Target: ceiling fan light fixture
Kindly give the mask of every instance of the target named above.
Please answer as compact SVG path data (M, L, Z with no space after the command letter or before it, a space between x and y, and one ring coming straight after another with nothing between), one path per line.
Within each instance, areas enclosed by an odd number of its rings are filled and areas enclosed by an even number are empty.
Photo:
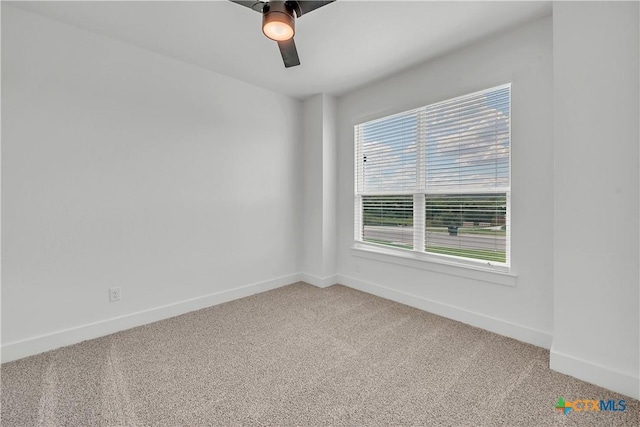
M284 1L280 0L230 0L232 2L262 14L263 19L262 30L266 37L277 42L285 68L294 67L300 65L300 61L294 40L295 30L295 19L307 14L336 0L308 0L304 1L292 0L288 0Z
M268 3L263 14L263 32L266 37L275 41L285 41L291 39L295 33L295 23L293 11L286 6L284 2L273 1Z

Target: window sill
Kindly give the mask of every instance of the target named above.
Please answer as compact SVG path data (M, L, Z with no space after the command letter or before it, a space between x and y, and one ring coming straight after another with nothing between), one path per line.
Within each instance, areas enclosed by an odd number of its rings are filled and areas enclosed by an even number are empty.
M465 264L453 261L441 260L427 254L420 253L407 250L388 248L384 246L361 242L355 242L352 248L354 256L431 271L439 273L462 277L494 284L512 287L516 286L517 275L511 272L505 267L486 267L479 265Z

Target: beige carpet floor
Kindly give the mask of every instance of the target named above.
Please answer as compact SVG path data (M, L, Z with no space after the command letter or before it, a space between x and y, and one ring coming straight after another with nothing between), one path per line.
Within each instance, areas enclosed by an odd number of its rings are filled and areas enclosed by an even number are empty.
M550 370L546 350L338 285L323 289L300 283L2 365L2 426L209 426L257 425L442 426L639 426L639 402ZM563 414L553 408L560 395L566 399L627 399L626 412L576 413Z

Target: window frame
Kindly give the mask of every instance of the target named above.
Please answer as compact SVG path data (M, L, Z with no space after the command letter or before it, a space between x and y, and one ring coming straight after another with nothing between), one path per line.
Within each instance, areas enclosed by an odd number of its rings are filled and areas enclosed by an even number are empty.
M389 255L406 259L427 262L473 270L500 273L515 277L511 273L511 219L512 215L511 202L512 172L512 119L513 113L512 96L512 82L485 89L398 112L371 117L354 124L354 250L369 252L373 254ZM461 188L441 190L430 190L416 183L416 188L411 190L389 191L365 191L358 188L364 185L364 172L362 158L363 154L358 131L359 126L371 122L417 111L441 104L449 103L503 89L509 88L509 110L508 133L509 143L508 168L508 186L482 189ZM505 236L505 262L487 261L454 255L438 254L426 251L426 199L431 195L477 194L482 195L504 193L506 197L506 208L505 219L507 226L507 232ZM400 195L413 195L413 249L395 247L385 244L363 241L363 197L372 196L398 196ZM420 122L422 116L418 114L416 177L423 177L426 170L426 140L421 136L426 124Z

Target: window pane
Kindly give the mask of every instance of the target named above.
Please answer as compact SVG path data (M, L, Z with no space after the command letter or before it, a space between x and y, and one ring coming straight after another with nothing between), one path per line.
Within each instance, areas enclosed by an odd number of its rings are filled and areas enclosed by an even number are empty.
M362 200L363 212L363 240L369 242L410 249L413 249L413 196L363 196Z
M507 207L507 198L506 193L485 194L427 195L425 212L426 218L426 252L442 254L496 262L506 262L506 246L508 227L506 211Z

